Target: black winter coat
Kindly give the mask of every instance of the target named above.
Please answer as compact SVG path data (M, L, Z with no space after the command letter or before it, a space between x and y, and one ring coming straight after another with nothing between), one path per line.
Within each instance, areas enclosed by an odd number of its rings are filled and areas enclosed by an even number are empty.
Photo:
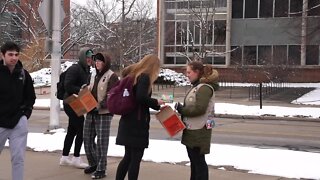
M90 49L86 47L87 48L81 48L79 54L79 59L78 63L73 65L67 69L67 71L65 75L64 86L66 92L64 96L64 99L69 96L73 94L78 94L82 86L82 85L87 84L89 83L90 73L90 68L87 64L86 57L86 51Z
M151 86L148 75L142 74L138 79L137 83L134 87L134 91L135 95L138 105L135 110L130 113L126 115L121 116L118 129L118 132L116 140L116 145L121 145L133 147L138 147L147 148L149 144L149 130L150 116L150 112L149 107L156 110L160 110L157 99L151 98L151 93L148 93L149 86Z
M88 84L90 75L90 72L89 72L79 64L74 64L70 67L69 67L66 73L64 82L64 86L66 93L64 96L64 98L68 97L73 94L78 94L80 90L82 85L87 84Z
M32 79L29 73L25 70L23 68L22 64L19 60L12 73L10 71L8 67L4 65L3 60L0 60L0 120L0 127L13 129L15 127L22 115L26 115L28 119L31 115L33 107L36 97L35 93ZM22 72L23 69L24 74Z

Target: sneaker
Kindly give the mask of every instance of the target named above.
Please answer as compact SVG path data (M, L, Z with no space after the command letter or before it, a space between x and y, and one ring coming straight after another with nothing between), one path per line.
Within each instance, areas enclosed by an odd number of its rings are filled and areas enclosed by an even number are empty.
M85 174L90 174L96 171L97 166L89 166L85 168L84 171Z
M62 156L60 159L60 165L62 166L71 165L71 161L69 157L70 156Z
M89 166L88 165L88 164L83 162L81 158L82 157L73 157L71 163L71 165L77 168L83 169Z
M96 171L92 174L91 178L94 179L100 179L106 177L105 171L104 170L102 171Z

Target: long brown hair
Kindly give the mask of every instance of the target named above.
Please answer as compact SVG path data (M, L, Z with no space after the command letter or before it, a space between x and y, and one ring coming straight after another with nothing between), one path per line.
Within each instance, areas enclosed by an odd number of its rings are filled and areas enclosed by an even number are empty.
M155 55L154 54L151 54L147 55L142 59L138 62L127 67L127 69L126 67L122 73L123 76L129 75L134 77L135 79L134 84L138 83L137 82L137 78L143 73L147 74L149 76L150 80L149 92L151 92L152 84L157 80L159 72L160 72L160 62L159 58Z

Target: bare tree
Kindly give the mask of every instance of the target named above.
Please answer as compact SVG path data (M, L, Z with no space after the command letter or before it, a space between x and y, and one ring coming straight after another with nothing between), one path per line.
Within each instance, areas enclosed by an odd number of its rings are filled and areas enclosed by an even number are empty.
M40 16L37 9L39 5L39 0L30 1L26 1L18 3L14 0L6 0L5 2L1 1L0 6L0 31L0 42L11 40L19 43L23 47L21 54L21 60L27 69L32 71L40 69L46 66L45 60L51 55L46 52L45 45L45 40L48 33ZM62 43L64 46L64 54L70 49L72 42L70 42L70 38L65 38ZM63 25L62 34L65 35L64 31L69 31L69 23ZM65 14L68 16L71 14L67 13ZM65 34L69 34L68 32Z
M17 3L17 1L10 0L6 0L3 4L0 4L1 13L0 15L2 19L0 23L1 30L0 41L4 41L11 40L19 43L23 48L21 59L27 69L34 70L42 68L42 63L45 57L44 53L44 39L46 31L40 18L35 7L37 7L37 1L31 1L27 3Z
M116 0L112 1L107 4L102 0L93 0L86 6L78 6L72 10L73 14L72 28L73 39L82 39L77 43L80 45L89 45L100 51L107 51L112 55L114 60L113 63L119 67L123 67L127 64L137 61L140 57L154 49L155 45L153 44L155 37L155 27L156 22L154 19L150 19L151 5L140 0L128 1L122 1Z

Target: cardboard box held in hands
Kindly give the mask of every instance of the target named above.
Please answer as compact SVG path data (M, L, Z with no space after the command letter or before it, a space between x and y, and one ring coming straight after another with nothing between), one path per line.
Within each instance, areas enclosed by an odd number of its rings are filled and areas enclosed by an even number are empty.
M156 113L155 117L159 120L162 125L166 130L171 137L175 135L184 129L185 129L185 125L184 124L174 110L169 106L165 106L160 109L160 112Z
M74 94L65 99L65 103L69 104L70 106L78 116L81 116L90 111L96 107L98 103L97 102L93 96L88 88L88 86L80 91L78 95Z

